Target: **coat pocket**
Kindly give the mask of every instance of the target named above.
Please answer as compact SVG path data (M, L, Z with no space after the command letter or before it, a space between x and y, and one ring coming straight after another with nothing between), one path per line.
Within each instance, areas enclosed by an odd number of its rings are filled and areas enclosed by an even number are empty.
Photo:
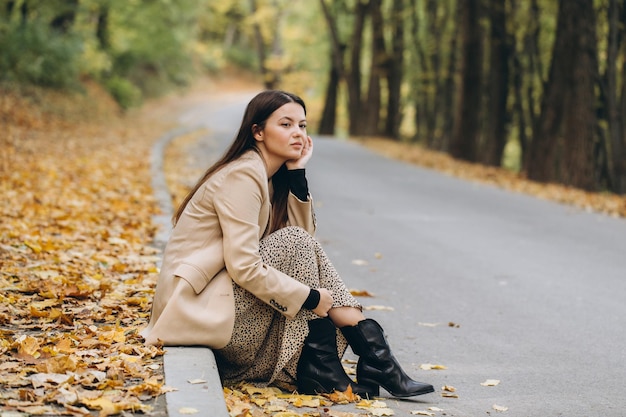
M214 272L212 271L207 274L194 265L185 263L181 263L174 271L174 275L182 278L190 284L196 294L200 294L213 278L216 275L225 267L223 267Z

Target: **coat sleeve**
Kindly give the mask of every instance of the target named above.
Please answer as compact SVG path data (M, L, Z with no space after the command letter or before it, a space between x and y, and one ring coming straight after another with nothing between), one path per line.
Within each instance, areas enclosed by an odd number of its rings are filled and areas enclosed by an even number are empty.
M288 197L288 225L301 227L306 230L309 234L314 235L316 230L316 220L313 205L313 200L310 194L309 195L307 201L301 201L291 192Z
M236 283L263 301L289 318L294 318L309 294L310 287L263 263L259 250L260 238L263 232L259 226L259 218L265 194L263 181L268 182L264 175L259 175L252 166L242 165L228 173L214 195L214 207L218 217L223 236L223 246L225 266L229 274Z

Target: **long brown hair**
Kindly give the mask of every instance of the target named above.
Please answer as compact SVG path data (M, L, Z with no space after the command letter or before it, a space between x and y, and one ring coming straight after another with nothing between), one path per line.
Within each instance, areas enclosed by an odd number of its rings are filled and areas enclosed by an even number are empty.
M173 217L173 224L176 224L190 200L197 191L206 181L209 177L227 164L237 159L247 151L252 149L259 153L254 137L253 126L257 125L256 129L264 129L267 120L275 110L290 102L294 102L302 106L306 115L306 107L304 101L294 94L279 90L268 90L258 94L248 103L237 135L231 145L220 159L209 168L186 196ZM287 221L287 203L289 191L289 186L287 180L287 170L284 164L272 177L273 192L272 197L272 220L270 226L270 233L283 227Z

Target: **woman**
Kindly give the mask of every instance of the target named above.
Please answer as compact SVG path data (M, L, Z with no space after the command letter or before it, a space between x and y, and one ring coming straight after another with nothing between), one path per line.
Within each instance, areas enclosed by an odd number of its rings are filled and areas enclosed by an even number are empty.
M433 386L414 381L406 375L390 352L382 330L376 322L363 316L360 305L349 292L313 235L316 225L304 169L313 152L313 143L306 131L306 111L304 102L297 96L281 91L265 91L253 98L247 106L239 131L233 143L220 160L210 167L182 203L174 217L174 228L165 250L162 268L156 289L150 323L143 333L147 343L173 345L205 345L213 348L222 382L227 384L243 380L292 388L295 384L301 393L324 393L351 388L362 396L378 395L381 385L394 396L405 397L433 392ZM357 385L346 374L339 360L346 348L345 338L360 358L357 367Z

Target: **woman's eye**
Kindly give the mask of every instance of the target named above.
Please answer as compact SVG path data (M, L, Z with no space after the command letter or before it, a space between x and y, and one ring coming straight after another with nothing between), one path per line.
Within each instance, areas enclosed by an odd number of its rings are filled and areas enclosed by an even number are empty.
M300 127L302 129L306 129L307 125L303 124L301 124Z
M282 126L287 127L291 126L290 125L290 123L282 123Z

